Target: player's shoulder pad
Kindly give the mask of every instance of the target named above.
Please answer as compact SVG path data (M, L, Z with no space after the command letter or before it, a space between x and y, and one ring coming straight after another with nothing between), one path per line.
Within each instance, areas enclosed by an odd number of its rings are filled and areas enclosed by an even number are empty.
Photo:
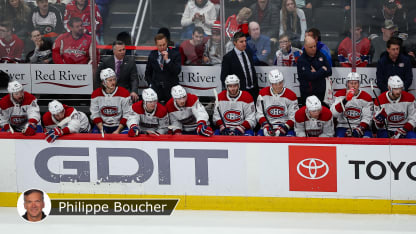
M71 116L71 115L75 110L75 108L73 107L68 106L64 104L63 104L65 112L65 117L67 117Z
M346 96L346 89L341 89L343 90L338 90L334 95L335 97L339 97Z
M293 101L297 100L297 96L291 89L287 88L285 88L285 91L283 95L281 96L284 97L292 101Z
M259 95L264 96L262 97L267 96L271 96L270 87L270 86L266 87L265 87L260 90Z
M295 121L299 123L304 122L305 122L307 118L306 117L306 106L301 107L297 112L296 110L295 117Z
M381 105L388 103L389 103L389 101L387 97L387 92L389 91L384 91L386 92L381 93L378 97L378 100L376 99L375 102L376 105L378 105L378 101L379 99Z
M373 100L371 95L366 92L362 90L361 89L360 95L356 98L361 99L362 99L368 102L372 102Z
M332 112L326 107L322 106L321 114L320 115L319 119L323 121L328 121L332 119Z
M52 119L52 116L51 111L50 113L49 111L45 113L42 118L42 123L43 121L44 126L54 125L55 124Z
M186 107L191 107L198 101L198 97L196 95L192 94L189 94L188 92L187 96Z
M13 107L14 105L10 99L10 94L7 94L7 95L3 97L0 101L0 108L4 110L10 107Z
M142 99L141 101L137 102L132 105L132 109L135 113L140 114L144 114L143 101Z
M22 105L30 105L35 99L36 101L36 97L33 95L25 91L24 93L24 97Z
M102 91L102 88L101 87L99 88L95 89L92 94L91 97L91 99L101 96L105 96L104 95Z
M159 103L157 103L157 109L155 113L155 116L159 118L162 118L166 116L167 115L167 111L166 107Z
M254 102L253 100L253 96L252 98L251 94L246 91L240 91L242 92L241 95L238 100L239 101L245 102L249 104L249 103L253 103Z
M125 88L120 86L118 86L118 88L114 96L116 96L125 97L125 98L130 96L130 92Z
M225 90L224 90L218 94L218 100L221 101L228 101L227 95L227 91Z
M400 101L403 102L413 102L415 101L415 97L410 93L405 91L402 91L402 96Z
M170 98L166 104L165 107L166 107L168 112L171 113L169 112L173 112L177 111L177 109L174 104L174 99L172 98Z

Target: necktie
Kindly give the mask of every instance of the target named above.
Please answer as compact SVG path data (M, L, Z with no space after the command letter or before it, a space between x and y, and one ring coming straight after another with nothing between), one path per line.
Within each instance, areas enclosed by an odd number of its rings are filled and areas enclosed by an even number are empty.
M247 61L244 50L241 54L242 56L245 69L246 76L247 82L247 87L250 88L252 87L252 82L250 72Z
M117 79L118 81L120 74L120 69L122 61L120 59L118 62L117 60L116 67L116 72L115 70Z
M162 54L159 54L159 64L162 71L163 69L163 63L164 63Z

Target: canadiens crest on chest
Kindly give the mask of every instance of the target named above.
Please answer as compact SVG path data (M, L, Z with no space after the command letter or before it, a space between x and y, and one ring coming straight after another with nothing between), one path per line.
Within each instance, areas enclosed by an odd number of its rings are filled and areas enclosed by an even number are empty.
M118 114L118 108L115 106L106 106L102 108L101 109L100 111L103 116L110 117L117 116Z
M275 118L280 118L284 116L285 114L285 107L280 105L272 105L267 108L267 113L270 117Z
M224 118L227 122L234 123L241 121L242 118L242 114L240 110L229 110L224 113Z

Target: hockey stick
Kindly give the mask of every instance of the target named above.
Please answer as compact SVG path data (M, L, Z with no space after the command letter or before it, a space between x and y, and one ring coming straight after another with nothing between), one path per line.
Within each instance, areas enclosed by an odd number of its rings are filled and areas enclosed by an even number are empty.
M351 132L351 135L353 131L351 126L350 123L348 116L344 114L345 119L347 120L347 123ZM341 100L341 105L344 113L345 113L345 108Z
M66 124L70 122L71 121L71 117L69 116L65 118L56 125L61 128L62 127Z
M215 98L215 106L217 107L217 111L219 112L220 119L221 118L222 124L226 130L227 128L227 127L225 123L224 117L223 117L219 107L218 95L215 87L213 90Z
M270 135L274 136L276 135L274 131L273 125L270 122L267 116L264 106L264 100L262 96L260 94L258 97L259 101L260 100L262 108L262 111L267 123L267 125L268 123L272 131L272 134ZM280 136L280 131L279 134Z
M9 125L9 129L12 134L16 133L15 132L12 126L11 125L10 123Z
M381 109L381 104L379 100L378 96L375 91L373 85L372 80L370 80L370 83L372 91L375 96L378 103ZM385 128L387 132L389 138L391 137L390 132L388 130L388 122L385 118L384 120Z

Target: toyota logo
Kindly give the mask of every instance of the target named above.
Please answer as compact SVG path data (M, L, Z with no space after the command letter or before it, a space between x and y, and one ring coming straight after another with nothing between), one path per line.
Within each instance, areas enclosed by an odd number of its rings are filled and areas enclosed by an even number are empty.
M306 179L316 180L319 179L324 178L329 172L329 167L327 163L320 159L313 158L309 158L301 161L297 164L297 171L299 175ZM306 171L302 172L302 168L306 169ZM307 174L303 172L308 172L308 175L304 175Z

